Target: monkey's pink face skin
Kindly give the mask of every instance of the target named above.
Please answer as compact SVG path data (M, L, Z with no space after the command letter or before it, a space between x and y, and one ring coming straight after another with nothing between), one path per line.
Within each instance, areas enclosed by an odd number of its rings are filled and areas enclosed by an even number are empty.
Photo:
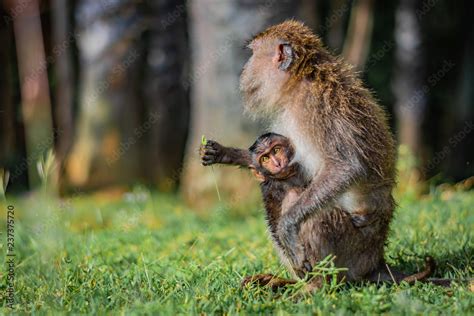
M285 71L278 68L281 62L280 50L281 41L277 39L264 40L260 39L252 42L249 46L253 53L244 67L241 75L240 84L240 88L244 98L245 108L247 112L256 116L263 117L275 114L277 108L282 106L281 101L281 89L291 76Z
M273 178L287 178L289 171L289 164L291 160L291 152L288 148L287 144L283 144L279 142L273 142L268 148L268 149L258 155L257 159L261 167L265 169Z

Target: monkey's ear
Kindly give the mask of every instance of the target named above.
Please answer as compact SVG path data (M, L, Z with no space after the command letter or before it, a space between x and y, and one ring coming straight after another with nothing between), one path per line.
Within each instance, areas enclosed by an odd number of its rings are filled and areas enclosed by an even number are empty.
M290 44L286 43L282 43L277 45L277 47L275 55L273 59L273 62L278 65L279 70L287 71L292 63L294 59L294 54L293 49Z
M252 173L256 179L260 182L264 182L265 180L265 178L263 174L256 170L255 166L251 165L249 167Z

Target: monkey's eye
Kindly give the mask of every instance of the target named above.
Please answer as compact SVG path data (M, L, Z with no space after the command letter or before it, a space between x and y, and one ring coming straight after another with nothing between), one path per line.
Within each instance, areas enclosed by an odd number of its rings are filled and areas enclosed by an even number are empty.
M280 152L281 151L281 147L280 146L276 146L275 148L274 146L273 152L274 150L274 154L276 154Z
M269 161L269 157L266 155L262 157L261 158L261 163L265 163Z

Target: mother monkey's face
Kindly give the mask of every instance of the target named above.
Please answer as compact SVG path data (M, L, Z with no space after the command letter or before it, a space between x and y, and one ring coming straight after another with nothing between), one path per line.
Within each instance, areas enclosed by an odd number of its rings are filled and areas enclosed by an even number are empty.
M256 37L247 47L252 50L252 55L247 62L243 69L240 80L240 89L243 95L245 111L253 116L266 118L271 117L278 113L283 107L284 102L282 97L285 85L288 82L290 75L287 69L291 61L291 48L280 39L272 37Z

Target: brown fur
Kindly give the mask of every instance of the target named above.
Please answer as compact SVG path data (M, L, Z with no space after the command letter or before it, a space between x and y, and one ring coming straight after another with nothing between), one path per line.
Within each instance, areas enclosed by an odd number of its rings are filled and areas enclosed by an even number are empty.
M286 254L295 270L302 270L308 261L313 265L328 254L336 255L336 266L348 268L346 280L362 280L368 275L377 274L385 280L389 277L384 266L384 246L395 206L392 191L395 181L396 152L394 139L389 129L385 112L377 103L350 66L340 58L332 55L324 48L319 38L300 22L291 20L271 27L256 36L249 45L253 52L241 75L241 87L247 112L258 118L267 119L275 132L287 136L296 147L296 159L306 171L306 177L311 181L296 203L283 212L277 232ZM302 234L307 234L304 255L297 251L297 238ZM358 225L352 225L356 217Z
M395 176L395 147L393 137L388 127L386 114L376 102L370 93L355 74L351 66L341 59L330 54L323 46L319 38L300 22L291 20L269 28L255 37L252 45L282 41L291 43L296 55L295 60L290 67L289 74L282 90L273 92L284 107L291 107L290 111L294 112L302 130L313 138L314 145L323 150L328 159L347 161L354 157L358 157L375 177L389 185L393 185ZM247 64L242 75L242 88L247 107L251 106L252 89L247 86L247 82L258 80L255 76L261 69L250 70ZM264 102L268 112L281 112L279 103L273 104ZM259 66L267 68L268 64ZM247 74L252 77L247 79Z
M384 259L384 246L395 206L392 191L395 184L395 171L396 153L394 140L388 126L385 113L359 79L349 64L329 53L318 38L302 23L290 20L271 27L256 36L249 45L253 52L242 73L240 85L245 103L246 112L257 118L266 119L274 131L289 138L295 147L295 161L301 165L304 178L310 182L294 203L285 204L276 223L275 234L282 250L282 256L294 271L306 271L328 254L336 255L336 266L347 268L345 278L349 281L365 280L402 281L406 276L386 266ZM422 279L432 272L431 260L425 273L418 274ZM316 279L310 288L317 288L321 281ZM406 279L411 282L420 279L416 278Z
M282 260L288 267L294 278L299 277L304 278L306 273L291 264L286 256L277 233L278 224L283 214L285 202L291 206L308 184L300 165L291 161L294 155L294 148L284 136L269 133L261 136L250 148L250 152L243 151L238 155L238 149L225 147L211 140L201 148L201 158L204 164L222 163L243 166L249 166L262 176L261 189L265 207L267 224L272 241ZM365 236L372 226L358 227L358 216L355 223L353 216L339 208L334 208L330 210L309 218L302 224L298 237L298 252L302 252L311 268L328 255L336 255L335 264L343 268L350 261L354 267L364 267L369 262L379 263L378 252L371 248L373 243L367 244ZM260 162L261 153L266 153L277 145L280 146L284 162L282 172L277 174L265 169ZM290 279L283 279L267 273L247 277L242 281L242 285L252 283L273 288L285 286L297 282ZM396 282L403 280L411 283L428 277L433 271L434 263L427 261L427 270L408 277L396 271L391 271ZM386 267L381 267L371 274L366 276L362 279L372 281L389 281ZM346 273L340 273L337 278L348 280L358 280L354 276L367 274L367 270L358 271L351 270ZM307 290L313 290L321 285L323 280L319 277L311 279L308 284ZM375 242L382 245L383 239Z

